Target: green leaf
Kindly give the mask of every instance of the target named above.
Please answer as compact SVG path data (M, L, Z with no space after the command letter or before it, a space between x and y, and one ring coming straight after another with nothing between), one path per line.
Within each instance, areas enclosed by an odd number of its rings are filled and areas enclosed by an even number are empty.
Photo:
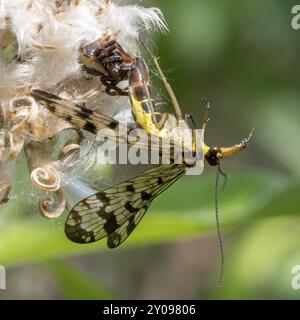
M290 172L293 177L299 179L300 173L300 167L298 159L300 158L300 148L298 148L300 131L298 118L293 111L298 109L300 96L298 91L288 91L286 92L280 92L260 102L260 116L261 120L258 124L257 133L258 137L257 141L266 153L270 153L282 165Z
M95 282L93 278L92 280L89 275L79 269L61 262L55 261L47 262L46 268L51 270L56 276L56 278L60 284L64 292L65 298L75 300L73 299L105 300L112 299L116 299L116 296L109 291L100 284Z
M298 215L300 210L300 200L299 196L300 192L300 182L294 183L292 183L279 192L275 193L269 200L261 209L257 211L255 215L258 217L271 216L287 216Z
M227 257L228 262L226 268L225 280L222 289L219 290L217 298L236 299L262 299L267 297L269 299L299 299L299 292L292 288L291 283L293 276L291 272L294 265L299 265L300 258L299 247L300 234L299 231L300 218L296 217L274 217L263 220L258 224L253 223L238 240L240 241L234 241L235 245L232 249L232 255Z
M186 177L162 194L154 203L145 217L127 241L117 250L121 250L135 246L140 246L168 242L183 238L197 236L203 236L210 232L215 232L215 221L213 201L214 197L213 190L213 180L211 176L198 177ZM42 261L52 258L77 254L83 254L99 250L106 250L106 239L94 243L85 245L73 243L65 237L63 228L65 216L53 221L46 220L37 215L33 218L20 217L15 219L3 219L1 225L0 264L9 265L27 262ZM247 174L243 173L231 177L225 193L220 196L220 206L223 227L232 228L245 223L263 207L272 201L272 197L285 188L285 179L276 176Z

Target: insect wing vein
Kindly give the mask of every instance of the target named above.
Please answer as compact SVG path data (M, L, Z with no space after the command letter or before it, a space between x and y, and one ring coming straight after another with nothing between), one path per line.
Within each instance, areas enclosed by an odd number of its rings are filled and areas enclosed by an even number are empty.
M109 248L115 248L125 241L135 228L142 218L151 204L154 198L165 190L184 174L185 170L185 165L180 165L173 164L169 165L161 165L147 171L136 177L101 191L94 195L79 202L71 211L66 221L65 228L65 233L70 240L80 243L90 243L101 239L107 236L108 238L107 244ZM142 191L135 188L136 184L140 184L144 180L151 180L151 183L145 185L148 186ZM113 192L121 187L122 192ZM87 210L93 203L92 211ZM127 190L125 193L124 188Z

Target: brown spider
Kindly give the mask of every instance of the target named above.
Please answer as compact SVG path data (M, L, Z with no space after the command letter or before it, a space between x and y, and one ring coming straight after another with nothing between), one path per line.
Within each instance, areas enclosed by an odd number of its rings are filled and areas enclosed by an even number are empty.
M129 75L133 68L133 65L135 61L135 57L127 53L116 40L105 41L99 41L99 40L80 48L80 60L86 72L91 75L96 76L100 76L100 81L106 88L105 92L110 95L120 95L127 96L129 91L121 89L117 86L119 82L128 79Z

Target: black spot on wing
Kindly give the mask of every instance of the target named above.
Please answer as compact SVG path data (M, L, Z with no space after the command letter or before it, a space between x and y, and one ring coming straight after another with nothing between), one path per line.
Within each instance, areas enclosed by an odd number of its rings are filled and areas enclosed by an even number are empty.
M77 107L80 109L76 110L75 108L74 112L76 115L82 118L90 118L90 117L93 113L93 111L84 107L80 106L77 105Z
M86 123L83 125L83 129L87 131L92 133L96 133L97 131L97 127L91 122L87 120L86 119Z
M108 235L107 244L108 248L113 249L117 247L125 241L130 235L132 233L143 217L151 204L151 201L142 208L139 211L135 216L131 216L128 220L126 224L123 225L112 233L112 234Z
M47 108L50 112L55 113L56 109L56 105L53 103L48 103L47 106Z
M155 197L165 190L185 173L185 165L161 165L149 170L138 176L126 181L126 191L130 191L130 198L127 193L123 191L124 182L120 183L122 191L118 192L118 185L113 186L102 191L82 201L72 209L67 219L65 229L68 238L74 242L85 243L96 241L101 239L106 236L108 237L108 248L114 248L124 242L135 228L142 218ZM141 191L138 190L144 185L145 189Z
M116 217L113 215L111 215L109 220L107 220L107 221L104 225L104 227L103 227L107 234L109 234L113 232L118 228L120 227L117 223Z
M130 192L134 192L135 191L135 187L134 189L133 185L128 185L126 188L127 191Z
M48 100L54 100L58 101L62 100L59 96L49 93L49 92L37 89L35 89L31 91L31 94L32 96L37 98L38 99L40 98Z
M100 192L95 195L98 200L103 203L108 203L110 199L109 198L106 194L105 192Z
M70 123L72 123L72 119L73 120L71 115L67 115L65 118L66 121Z
M82 244L96 241L95 236L94 238L94 233L90 231L89 232L84 229L81 228L79 223L75 226L72 226L68 224L65 224L65 233L68 239L72 241L73 242ZM86 241L87 238L89 238L89 241Z
M143 200L150 200L152 198L151 194L150 194L145 191L144 190L141 194L142 201Z
M116 129L118 127L119 123L117 121L113 121L113 120L109 123L108 127L111 129Z
M129 201L125 204L125 208L131 213L135 213L140 210L137 208L132 207L131 203Z
M159 177L157 182L159 186L160 185L163 184L163 179L160 177Z

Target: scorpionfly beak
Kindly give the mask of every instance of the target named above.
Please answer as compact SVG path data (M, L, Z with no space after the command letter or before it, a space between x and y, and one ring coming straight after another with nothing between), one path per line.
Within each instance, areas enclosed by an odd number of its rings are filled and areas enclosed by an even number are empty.
M221 156L222 158L229 157L233 155L242 151L247 148L248 144L240 143L240 144L230 147L224 147L220 148L220 152L222 156Z
M222 156L222 158L229 157L233 155L242 151L248 147L249 143L253 133L253 129L248 138L242 140L240 144L230 147L224 147L219 148Z
M229 147L209 147L205 146L204 149L204 154L206 159L210 165L214 166L218 165L219 161L223 158L229 157L246 149L249 144L250 138L251 140L252 132L249 137L243 140L242 140L240 144Z

